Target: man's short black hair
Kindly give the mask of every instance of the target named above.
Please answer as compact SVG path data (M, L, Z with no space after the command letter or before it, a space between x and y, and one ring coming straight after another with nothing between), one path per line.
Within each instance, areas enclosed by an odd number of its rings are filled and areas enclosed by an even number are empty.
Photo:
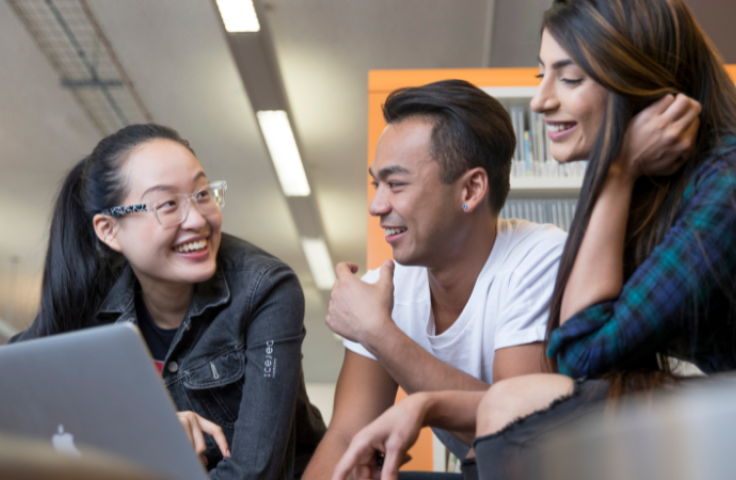
M516 139L509 114L497 100L466 81L458 80L448 80L432 83L424 86L398 89L391 93L383 106L384 118L388 124L397 123L411 117L423 117L433 124L430 156L440 164L442 183L452 183L469 169L481 167L487 172L489 183L489 202L494 213L498 213L504 205L510 189L510 175L512 158L516 145Z

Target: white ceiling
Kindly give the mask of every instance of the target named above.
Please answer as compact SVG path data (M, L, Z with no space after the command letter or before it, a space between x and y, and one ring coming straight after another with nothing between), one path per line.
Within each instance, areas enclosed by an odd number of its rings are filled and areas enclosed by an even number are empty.
M489 0L269 0L265 6L286 90L334 261L351 260L364 266L366 225L367 76L370 69L427 68L475 68L488 64L489 47L484 48ZM304 346L306 376L313 381L334 381L341 361L342 349L323 324L325 308L314 286L293 222L259 134L254 115L221 29L213 0L87 0L154 121L173 127L189 140L212 179L227 179L229 187L224 230L257 244L292 265L307 293L307 339ZM35 308L52 197L65 172L94 147L100 136L69 92L60 87L59 78L8 4L0 1L0 125L0 226L0 315L22 327L31 319ZM541 13L550 0L496 0L496 34L490 59L496 66L533 65ZM15 287L10 286L10 256L21 258ZM8 302L14 288L19 300ZM692 0L701 6L706 0Z

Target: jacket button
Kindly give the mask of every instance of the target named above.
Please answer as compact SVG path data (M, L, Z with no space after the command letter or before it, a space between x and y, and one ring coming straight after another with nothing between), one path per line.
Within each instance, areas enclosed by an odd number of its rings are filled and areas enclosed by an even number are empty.
M173 361L168 364L167 369L172 373L176 373L178 370L178 366L176 362Z

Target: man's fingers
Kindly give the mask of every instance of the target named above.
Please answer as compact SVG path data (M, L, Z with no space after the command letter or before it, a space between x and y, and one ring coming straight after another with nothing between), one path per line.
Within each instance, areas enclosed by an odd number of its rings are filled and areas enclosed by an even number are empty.
M381 267L379 275L379 281L382 283L386 283L393 286L393 278L395 267L394 260L386 260Z
M362 458L366 456L366 452L369 456L374 453L371 447L355 439L353 440L333 471L333 480L344 480L354 467L359 464Z
M336 265L335 270L337 276L339 280L352 277L354 273L351 266L355 265L348 262L341 262ZM357 272L357 267L355 271Z
M366 465L357 465L353 470L353 480L373 480L373 470L370 466Z
M202 431L213 437L214 440L224 457L230 457L229 446L225 435L220 426L200 416L197 416L197 420Z
M381 480L396 480L398 477L398 470L400 466L400 458L403 457L403 452L400 452L392 448L388 448L386 453L381 471Z
M345 480L353 468L356 461L354 457L354 452L350 452L350 448L343 456L336 466L333 472L332 480Z

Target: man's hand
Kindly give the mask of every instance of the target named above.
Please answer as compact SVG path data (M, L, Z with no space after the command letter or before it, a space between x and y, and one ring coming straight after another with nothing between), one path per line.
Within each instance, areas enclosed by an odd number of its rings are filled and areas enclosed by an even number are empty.
M380 474L380 480L398 479L398 468L409 459L407 451L417 440L420 430L423 426L426 412L426 405L425 398L421 393L410 396L385 412L377 419L354 436L348 449L336 467L333 476L333 480L345 480L351 472L354 480L378 479ZM376 451L385 454L382 468L378 466L376 460Z
M701 111L701 106L697 101L679 93L677 96L667 95L641 111L632 119L627 128L616 165L619 170L633 180L645 175L652 176L666 176L677 172L687 160L687 155L696 142L700 122L698 116Z
M393 323L391 316L393 308L393 284L394 262L389 260L382 265L378 282L372 285L364 282L354 275L358 269L357 265L344 262L336 265L337 280L332 291L328 314L326 321L328 327L335 333L349 340L363 344L370 338L384 331L384 327Z

